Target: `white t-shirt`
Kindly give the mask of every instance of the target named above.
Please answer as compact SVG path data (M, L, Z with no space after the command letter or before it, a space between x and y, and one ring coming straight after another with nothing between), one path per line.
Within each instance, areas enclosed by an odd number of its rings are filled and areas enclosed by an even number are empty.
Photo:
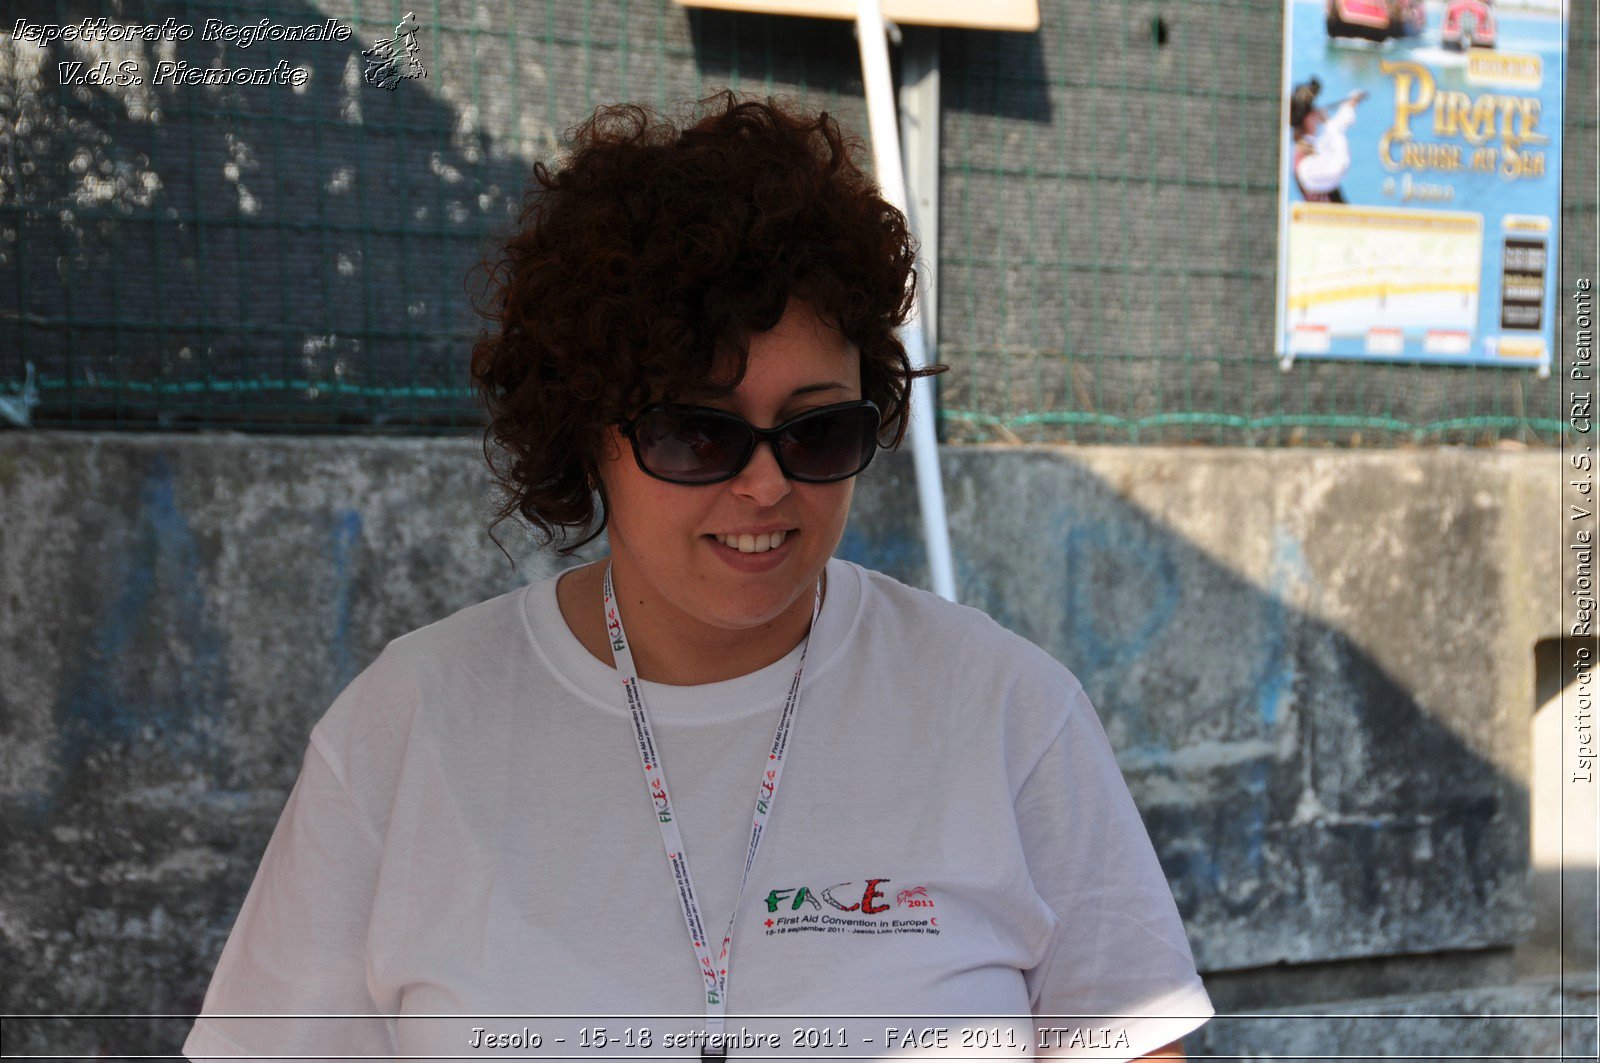
M704 984L689 943L615 669L589 655L560 617L553 576L398 638L346 688L313 730L303 766L182 1051L191 1059L244 1054L468 1056L506 1054L594 1059L579 1028L606 1025L612 1053L698 1056L666 1039L704 1029ZM946 1028L947 1054L980 1054L965 1030L987 1027L1008 1056L1027 1055L1037 1015L1068 1014L1044 1040L1050 1054L1132 1059L1191 1032L1214 1013L1198 975L1172 896L1098 719L1077 678L1041 650L984 615L840 559L831 560L779 793L738 914L727 985L728 1031L781 1035L782 1049L732 1050L730 1056L831 1054L909 1054L886 1030ZM758 777L800 652L746 676L693 688L641 683L705 920L719 944L738 890ZM215 1018L219 1014L373 1016L366 1018ZM897 1023L843 1016L941 1016ZM544 1038L538 1050L517 1043L525 1027ZM793 1030L832 1030L796 1047ZM1010 1027L963 1018L1020 1015Z

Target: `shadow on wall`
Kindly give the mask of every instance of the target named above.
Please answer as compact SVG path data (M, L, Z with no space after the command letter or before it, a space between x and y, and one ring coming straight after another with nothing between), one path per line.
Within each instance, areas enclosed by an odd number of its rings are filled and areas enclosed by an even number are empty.
M354 23L348 42L255 42L247 50L199 39L205 21L318 25L327 14L314 4L290 3L173 7L172 19L197 31L188 41L32 44L9 37L0 79L13 97L17 126L7 168L17 211L0 210L0 289L18 293L21 315L0 317L0 380L22 380L30 361L41 379L37 423L95 421L176 428L197 420L255 423L474 423L461 341L478 328L464 286L468 269L485 252L485 234L513 218L530 171L519 143L492 143L483 113L438 98L445 81L461 96L474 87L499 108L510 94L497 85L466 86L476 44L464 30L433 31L425 20L418 42L427 76L386 91L364 82L361 50L394 33L387 7ZM272 67L281 60L310 71L306 86L154 85L155 62L164 60L196 67ZM20 0L6 17L44 24L76 23L89 16L159 25L155 11L109 12L101 2ZM116 75L128 61L146 82L136 86L60 85L60 64L105 62Z
M1169 877L1204 972L1510 946L1528 931L1528 801L1525 783L1477 751L1507 745L1497 685L1505 627L1496 613L1499 560L1475 552L1497 541L1498 510L1482 508L1466 483L1424 500L1359 481L1330 490L1314 512L1286 518L1291 491L1264 468L1199 479L1181 463L1130 454L1126 470L1053 453L951 449L945 455L959 598L1049 650L1079 677L1100 712ZM910 583L927 581L919 518L908 464L899 459L871 468L840 553ZM1155 477L1200 504L1169 524L1127 500L1128 484ZM1418 567L1412 558L1371 549L1375 529L1401 543L1431 543L1442 520L1465 550ZM1331 590L1334 581L1345 609L1358 609L1365 629L1352 633L1322 620ZM1249 563L1224 563L1192 541L1198 529L1236 542ZM1382 646L1408 663L1404 681L1368 648Z

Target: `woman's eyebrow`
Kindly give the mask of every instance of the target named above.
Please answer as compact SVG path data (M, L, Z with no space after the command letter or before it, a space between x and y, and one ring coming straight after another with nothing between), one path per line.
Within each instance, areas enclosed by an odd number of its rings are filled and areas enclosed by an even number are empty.
M802 386L791 392L790 398L812 393L836 389L847 390L847 385L836 382L821 382Z

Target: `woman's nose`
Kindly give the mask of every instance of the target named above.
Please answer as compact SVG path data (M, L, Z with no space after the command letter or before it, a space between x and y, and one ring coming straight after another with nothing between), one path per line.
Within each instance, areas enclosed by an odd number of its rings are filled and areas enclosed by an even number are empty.
M774 505L790 492L790 484L778 464L773 442L762 440L757 445L744 469L731 481L734 491L762 507Z

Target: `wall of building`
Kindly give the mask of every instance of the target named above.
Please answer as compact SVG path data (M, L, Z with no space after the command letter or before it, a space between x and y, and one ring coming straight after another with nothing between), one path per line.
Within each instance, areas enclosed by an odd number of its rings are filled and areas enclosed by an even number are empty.
M960 597L1045 648L1079 675L1100 713L1167 872L1219 1010L1429 991L1451 994L1509 979L1509 951L1530 936L1529 799L1536 642L1561 634L1560 455L1552 451L1350 451L1083 447L945 447L943 459ZM312 723L390 638L568 564L508 524L496 531L517 569L483 531L492 507L477 440L15 433L0 436L0 715L4 837L0 876L6 1012L193 1012L298 768ZM885 455L864 475L839 555L926 586L910 454ZM183 1024L129 1020L84 1032L119 1051L174 1051Z

